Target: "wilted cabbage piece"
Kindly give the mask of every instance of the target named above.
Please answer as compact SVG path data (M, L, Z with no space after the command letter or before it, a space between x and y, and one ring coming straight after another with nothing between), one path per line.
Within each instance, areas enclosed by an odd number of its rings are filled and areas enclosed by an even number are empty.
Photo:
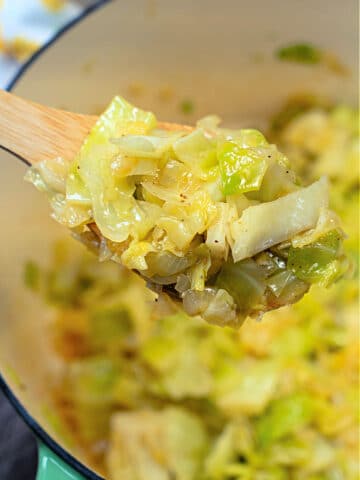
M156 292L165 291L182 300L185 311L191 315L201 315L206 321L219 325L239 326L247 316L259 317L262 313L299 300L313 283L328 285L340 278L348 267L341 248L343 236L339 221L328 208L328 183L325 176L302 187L286 157L259 132L253 129L233 130L218 128L218 118L210 117L201 121L192 132L188 129L169 131L159 128L154 114L134 107L117 96L94 127L74 161L69 165L60 159L38 163L28 172L26 178L40 190L48 193L54 219L74 230L78 238L91 246L98 253L100 260L113 260L141 274ZM331 246L325 236L337 239L336 248ZM313 243L313 236L321 237Z
M184 480L197 480L200 476L204 457L207 450L208 440L206 432L200 420L193 414L180 407L169 407L161 411L146 410L128 413L119 413L112 418L110 436L113 447L108 457L108 467L112 480L167 480L171 479Z

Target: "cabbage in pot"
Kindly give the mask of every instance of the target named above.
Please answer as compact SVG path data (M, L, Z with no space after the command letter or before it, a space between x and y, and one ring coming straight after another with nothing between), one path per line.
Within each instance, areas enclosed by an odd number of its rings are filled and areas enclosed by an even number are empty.
M249 318L240 330L222 329L181 313L152 315L155 294L145 288L140 278L113 262L100 262L77 243L57 245L52 262L45 267L30 261L25 265L24 280L32 292L37 292L51 305L50 312L54 317L49 330L62 363L63 376L55 392L57 409L74 441L85 448L91 466L111 480L165 479L192 480L289 480L358 480L360 476L359 455L359 282L358 273L359 245L359 183L352 166L358 161L359 143L357 114L351 108L340 106L328 111L321 108L301 112L277 129L277 143L292 157L309 184L332 168L330 204L343 219L348 236L344 242L344 249L355 266L353 275L327 289L318 284L295 305L270 312L261 324ZM230 258L227 267L217 281L220 294L226 296L232 278L248 292L242 303L249 297L254 304L266 291L273 302L285 302L308 289L308 276L327 281L342 241L337 232L338 218L325 207L315 227L294 237L289 243L240 261L238 272L222 239L216 252L216 256ZM159 267L159 272L169 264L173 275L178 277L177 288L185 292L189 287L189 278L180 272L194 263L191 255L180 257L164 251ZM235 201L220 203L215 223L206 241L212 243L221 232L220 217L235 209ZM100 248L103 260L112 255L104 244ZM268 183L260 197L271 193L276 185ZM98 248L92 237L83 238L90 248ZM248 200L236 200L236 209L249 205ZM250 275L257 280L248 286L245 279ZM212 125L209 118L201 122L204 128ZM212 296L206 287L202 297ZM261 264L263 275L256 271ZM155 259L149 255L149 265Z

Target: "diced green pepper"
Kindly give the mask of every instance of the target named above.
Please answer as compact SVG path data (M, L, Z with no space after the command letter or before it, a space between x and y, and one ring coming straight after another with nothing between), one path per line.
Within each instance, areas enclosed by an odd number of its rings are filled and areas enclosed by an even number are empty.
M287 266L299 279L312 283L320 283L326 285L338 275L341 271L341 262L337 260L341 241L340 235L335 229L319 238L317 241L303 247L299 248L290 247Z
M320 62L322 58L322 52L316 47L310 44L300 43L280 48L276 51L276 55L279 59L287 61L309 64L316 64Z
M225 195L229 195L257 190L259 189L268 166L266 159L253 148L246 148L239 146L239 143L234 141L226 141L218 146L218 156L222 185L222 190Z

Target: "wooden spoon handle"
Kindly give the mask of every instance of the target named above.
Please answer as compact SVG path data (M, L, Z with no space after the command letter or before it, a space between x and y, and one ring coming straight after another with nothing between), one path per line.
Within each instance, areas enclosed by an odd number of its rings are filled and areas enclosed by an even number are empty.
M97 117L77 114L48 107L22 99L0 89L0 146L31 164L42 160L61 156L67 159L72 159L80 147L84 139L94 124Z
M48 159L55 158L59 156L67 160L72 160L81 147L82 143L96 121L97 116L78 114L41 105L18 97L0 89L0 147L12 153L29 164ZM157 127L168 130L178 130L191 131L192 127L172 123L160 122Z

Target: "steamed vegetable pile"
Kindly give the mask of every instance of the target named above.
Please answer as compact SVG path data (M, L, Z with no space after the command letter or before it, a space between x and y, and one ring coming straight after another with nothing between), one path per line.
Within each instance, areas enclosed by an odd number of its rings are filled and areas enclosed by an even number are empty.
M285 156L258 131L250 129L234 130L218 128L218 117L207 117L199 122L194 130L187 129L171 131L160 128L153 114L134 107L117 96L98 121L71 165L61 159L43 162L30 169L26 178L48 194L55 219L73 230L77 237L95 250L101 260L112 260L140 273L157 293L163 291L182 299L185 312L191 316L200 315L211 324L239 326L247 316L259 318L264 312L297 302L314 282L327 287L347 271L347 261L342 250L343 233L337 217L328 207L328 183L325 177L302 186Z
M316 286L296 305L268 313L260 323L248 318L240 330L216 327L181 313L167 315L157 318L151 304L154 294L144 287L140 279L112 262L101 263L75 245L57 247L52 265L44 269L30 263L26 270L26 280L29 286L42 294L52 306L55 318L51 331L56 349L64 362L64 375L56 393L59 414L78 443L86 447L91 463L112 480L359 480L359 347L358 338L359 182L357 166L359 155L358 116L351 108L298 108L299 104L289 105L282 115L288 119L272 132L276 141L294 160L294 166L310 183L316 175L328 174L332 186L330 203L343 219L348 236L344 243L344 249L354 265L354 274L328 289ZM316 239L292 264L315 255L320 241L324 257L334 241L332 233L325 243ZM312 269L307 275L322 275Z

